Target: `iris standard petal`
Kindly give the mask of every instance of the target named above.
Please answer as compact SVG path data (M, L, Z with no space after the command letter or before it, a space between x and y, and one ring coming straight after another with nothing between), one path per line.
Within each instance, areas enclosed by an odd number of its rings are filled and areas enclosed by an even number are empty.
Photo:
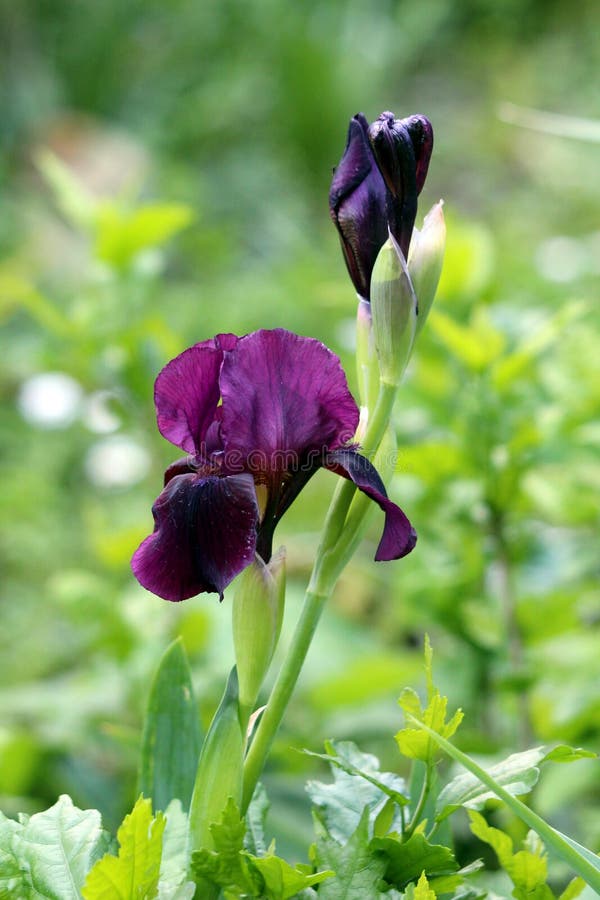
M176 475L168 483L153 506L154 532L142 542L132 559L132 570L142 586L166 600L181 601L202 592L216 592L222 595L225 588L255 557L258 508L252 476L244 474L224 477L189 475Z
M387 238L386 188L383 178L375 161L368 138L368 123L363 114L357 114L350 122L346 147L340 163L334 172L329 195L330 214L339 232L343 252L349 273L359 296L369 300L369 288L371 273L379 250Z
M387 497L385 486L372 463L353 449L340 449L327 455L325 467L353 481L358 488L377 503L385 513L385 521L384 530L375 557L375 561L384 561L402 558L412 551L416 543L417 535L403 511Z
M227 472L230 460L242 465L245 471L274 474L278 472L289 472L321 459L324 452L336 449L351 439L358 425L359 410L350 392L339 359L319 341L299 336L282 329L260 330L240 339L234 350L225 356L220 377L222 408L221 434L224 447L223 466Z
M203 455L203 443L208 429L214 420L220 396L219 375L224 354L222 349L211 341L190 347L166 365L156 378L154 396L159 430L166 439L190 454Z

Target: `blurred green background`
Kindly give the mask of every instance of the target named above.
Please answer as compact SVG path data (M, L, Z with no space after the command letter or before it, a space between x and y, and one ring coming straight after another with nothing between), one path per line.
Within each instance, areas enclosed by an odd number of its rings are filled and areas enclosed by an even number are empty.
M160 489L163 468L179 454L155 430L152 381L171 355L217 332L281 326L320 338L342 356L353 388L353 295L327 209L330 173L342 154L348 119L356 112L426 113L434 124L436 144L419 214L443 196L449 231L447 261L438 300L409 370L397 412L399 468L390 488L420 532L417 551L398 565L372 563L380 519L344 577L326 614L266 775L281 852L300 856L311 826L303 783L319 766L289 747L319 749L325 737L351 738L397 767L392 734L402 722L395 700L404 684L420 685L423 632L431 634L439 686L467 713L460 744L471 753L494 756L540 742L567 741L598 750L600 731L600 629L598 529L600 489L599 124L600 10L594 0L466 0L282 2L167 0L1 0L0 173L1 458L0 807L8 813L41 809L66 790L79 806L98 805L112 827L132 804L141 720L153 667L173 635L182 634L191 659L204 723L210 719L232 660L229 603L205 595L175 607L141 590L129 572L129 556L151 527L150 506ZM579 841L600 848L599 780L594 762L546 775L534 798L538 810ZM278 530L288 550L290 590L286 628L293 624L335 478L324 472L312 481ZM545 133L532 108L590 120L554 122Z

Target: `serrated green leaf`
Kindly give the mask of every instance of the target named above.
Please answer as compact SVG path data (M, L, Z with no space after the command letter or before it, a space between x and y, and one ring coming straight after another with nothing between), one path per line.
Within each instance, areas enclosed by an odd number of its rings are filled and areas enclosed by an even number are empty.
M371 849L384 854L387 860L384 877L387 882L400 889L405 888L408 884L417 880L423 871L429 876L455 873L459 868L453 853L449 848L442 845L433 845L421 833L416 832L406 841L402 841L398 835L391 835L381 838L373 838L370 845Z
M379 772L379 761L374 755L362 753L352 742L329 742L329 754L312 754L324 759L331 765L334 781L331 785L314 781L308 781L306 789L314 804L318 808L320 816L331 836L342 843L348 840L356 830L366 807L369 811L369 824L372 825L391 796L400 803L405 804L404 781L395 774Z
M479 859L468 865L460 869L454 874L447 875L433 876L429 878L430 886L435 890L437 894L449 893L454 891L462 885L465 877L482 869L484 865L483 860ZM473 888L475 894L482 893ZM464 886L465 894L469 886ZM460 896L464 893L461 889Z
M369 847L368 832L369 809L365 809L360 819L357 829L345 844L341 844L330 834L318 815L314 814L315 828L317 836L316 853L317 864L335 872L335 876L323 882L319 890L319 900L348 900L353 897L371 897L379 895L377 889L386 866L385 856L374 853Z
M166 820L161 812L153 819L151 801L140 797L130 814L126 816L116 835L120 846L118 856L108 854L98 861L88 874L82 893L84 900L143 900L154 897L157 893L162 851L162 843Z
M54 806L43 812L31 816L20 829L14 831L12 844L13 850L21 868L27 871L26 883L30 886L32 896L40 896L54 900L78 900L89 869L106 850L108 845L108 837L102 830L100 813L96 810L79 810L67 795L62 795Z
M486 770L496 783L502 786L510 793L516 796L528 793L537 782L539 777L539 765L547 757L544 748L540 747L511 755L504 760ZM489 799L495 796L494 792L487 789L478 778L468 772L457 776L444 787L439 795L436 806L436 817L440 821L459 807L463 806L469 809L481 809Z
M286 900L296 895L300 891L322 882L334 875L333 871L328 870L312 874L307 874L301 871L299 867L294 868L282 859L273 855L258 857L245 854L249 862L250 868L256 871L263 881L261 893L268 900Z
M404 779L393 773L381 772L379 761L374 755L362 753L354 743L349 741L325 741L326 755L306 750L302 751L307 755L319 758L329 763L331 767L339 769L349 775L364 779L400 806L406 805L408 798Z
M420 877L415 887L413 896L415 900L436 900L436 893L430 886L424 871Z
M505 868L512 858L513 852L513 843L511 838L501 830L488 825L484 817L479 813L475 811L469 811L469 817L473 834L485 843L492 847L501 865Z
M161 659L152 684L144 725L139 772L139 793L152 799L154 810L165 810L173 799L179 799L184 809L189 808L199 757L201 742L198 711L194 696L189 665L180 637L168 647Z
M206 884L219 886L227 891L244 891L252 893L256 886L256 881L249 869L247 861L242 853L244 842L245 824L234 801L231 797L226 804L220 823L211 825L211 833L215 850L203 849L192 854L192 870L200 887L204 890Z

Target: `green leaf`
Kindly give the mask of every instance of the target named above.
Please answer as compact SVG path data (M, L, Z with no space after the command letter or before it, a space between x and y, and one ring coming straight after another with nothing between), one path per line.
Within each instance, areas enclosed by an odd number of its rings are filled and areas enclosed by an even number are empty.
M559 745L546 754L541 763L552 761L552 762L567 763L587 758L598 758L595 752L579 748L573 748L567 745Z
M266 817L270 806L266 791L263 785L259 783L254 792L252 799L245 816L246 824L246 832L244 842L245 849L256 856L264 856L267 852L266 842L264 833Z
M152 799L154 810L165 810L173 799L179 799L184 809L189 809L201 744L198 710L194 696L189 666L181 638L177 638L167 649L161 659L152 684L144 726L141 751L138 792Z
M8 900L12 897L22 897L26 900L29 898L31 884L20 864L13 846L13 840L16 834L22 832L24 828L22 824L6 817L0 812L0 900Z
M371 849L385 854L387 861L384 878L387 882L401 889L405 888L409 883L417 880L423 871L429 876L450 874L458 871L458 865L452 852L449 848L441 845L432 845L421 833L416 832L404 843L398 835L391 835L381 838L373 838L370 845Z
M540 747L511 755L501 762L486 770L492 779L513 795L527 794L537 782L539 777L539 765L546 756L544 748ZM461 806L471 809L481 809L489 799L495 796L494 792L485 788L477 777L469 773L464 773L457 776L444 787L439 795L436 806L436 817L440 821Z
M166 898L179 898L179 891L185 887L184 883L187 877L188 863L187 843L188 837L188 820L179 800L173 800L165 811L165 818L166 822L163 836L162 851L159 880L159 898L166 900ZM185 890L181 897L185 896Z
M374 755L362 753L352 742L327 742L328 754L310 754L326 760L331 766L334 779L332 785L314 781L308 781L306 789L319 812L319 816L332 837L343 843L355 833L365 809L369 809L369 824L373 824L391 796L402 804L406 803L404 780L391 773L380 773L378 760Z
M341 844L330 834L318 815L314 814L315 827L317 836L316 857L318 864L335 872L335 877L324 882L318 892L319 900L349 900L349 898L365 898L378 896L377 890L386 866L386 860L384 856L373 852L369 847L368 830L369 811L366 807L361 817L357 829L345 844Z
M32 897L42 896L51 900L78 900L89 869L108 847L109 837L102 831L100 813L96 810L81 810L75 807L68 796L62 795L54 806L43 812L33 815L20 827L13 830L12 849L21 869L25 870L27 874L25 881Z
M273 855L258 857L245 854L249 861L250 868L256 871L262 880L261 896L265 896L269 900L286 900L296 895L300 891L319 883L334 875L334 871L328 870L312 874L306 874L298 867L294 868L285 861Z
M537 836L530 833L524 843L525 848L513 854L513 847L511 838L500 830L489 826L481 814L470 810L471 828L474 834L493 848L501 864L513 882L514 886L513 896L519 900L554 900L554 894L546 883L547 875L547 862L544 845Z
M579 748L575 749L565 745L561 745L548 752L542 747L532 749L511 755L501 762L487 769L489 776L513 796L527 794L538 781L540 771L539 766L547 762L570 762L584 758L594 758L596 754ZM487 801L496 795L494 791L485 789L478 777L468 773L457 776L443 788L438 798L436 806L436 818L440 821L461 806L471 809L481 809Z
M404 779L393 773L381 772L379 760L374 755L362 753L352 741L335 741L331 740L325 742L326 753L322 754L304 750L304 754L319 758L329 763L331 767L339 769L349 775L364 779L400 806L406 805L408 801Z
M412 717L445 737L450 737L456 732L463 718L462 710L458 709L446 723L447 705L447 698L440 695L437 689L432 688L427 707L423 711L414 690L407 689L403 691L398 702L406 716ZM433 763L436 753L436 746L422 730L409 727L405 727L396 734L395 738L401 753L408 758L420 760L429 764Z
M585 887L585 883L582 878L576 877L569 883L565 889L559 896L558 900L573 900L581 894Z
M181 204L151 204L127 211L107 203L102 206L98 212L96 223L97 229L96 254L99 259L119 269L128 266L140 251L166 243L169 239L188 225L193 220L194 214L191 208Z
M415 887L413 895L414 900L436 900L436 894L434 890L432 890L428 882L428 881L424 871L420 877Z
M210 827L215 850L202 849L192 854L192 869L198 883L204 889L207 882L231 891L235 890L250 892L254 891L256 883L248 869L248 864L242 853L244 842L245 824L234 801L231 797L227 802L219 824L214 824Z
M108 854L98 861L89 873L82 892L84 900L142 900L153 897L157 894L162 852L162 843L166 820L161 812L153 819L150 800L140 797L131 813L126 816L116 835L120 846L118 856Z

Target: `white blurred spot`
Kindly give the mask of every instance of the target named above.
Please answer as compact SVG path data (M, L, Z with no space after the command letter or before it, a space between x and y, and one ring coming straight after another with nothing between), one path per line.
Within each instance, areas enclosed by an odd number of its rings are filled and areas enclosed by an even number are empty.
M566 283L572 281L585 274L588 262L588 256L585 246L579 241L569 236L555 236L544 241L538 246L535 256L535 262L539 272L547 280L559 283Z
M46 429L58 429L67 427L74 421L78 413L82 396L82 390L78 382L67 374L58 372L46 372L28 378L21 386L17 400L19 410L24 419L33 426Z
M127 487L137 483L145 477L149 470L151 462L149 453L146 449L131 438L126 436L113 436L99 441L91 447L86 456L84 467L88 478L96 487L105 488L118 488Z
M100 434L107 434L113 432L118 429L121 423L120 418L110 409L110 402L115 396L107 391L98 391L89 395L85 401L81 417L84 424L90 431Z

